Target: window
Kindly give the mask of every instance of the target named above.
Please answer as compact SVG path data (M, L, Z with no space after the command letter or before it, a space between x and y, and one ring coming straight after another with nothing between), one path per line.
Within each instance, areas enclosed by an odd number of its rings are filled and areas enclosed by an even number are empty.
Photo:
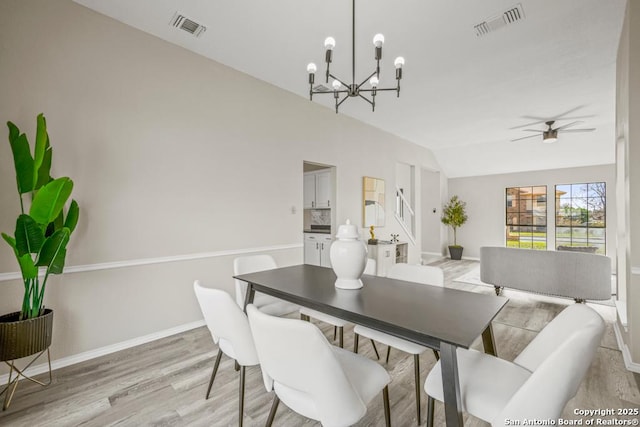
M506 247L524 248L540 250L546 250L547 246L547 224L546 220L547 216L547 186L531 186L527 187L512 187L506 189Z
M562 246L579 247L588 252L588 247L595 248L595 253L605 254L606 250L606 182L601 182L590 183L555 185L556 203L556 249Z

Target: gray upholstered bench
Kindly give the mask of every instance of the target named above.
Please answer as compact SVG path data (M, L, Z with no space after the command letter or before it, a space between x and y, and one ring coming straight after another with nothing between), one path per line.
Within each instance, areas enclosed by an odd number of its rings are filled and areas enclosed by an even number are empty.
M607 300L611 298L611 261L609 257L589 253L569 251L544 251L499 247L480 247L480 263L481 281L493 285L498 295L503 287L554 296L572 298L578 302L586 300Z

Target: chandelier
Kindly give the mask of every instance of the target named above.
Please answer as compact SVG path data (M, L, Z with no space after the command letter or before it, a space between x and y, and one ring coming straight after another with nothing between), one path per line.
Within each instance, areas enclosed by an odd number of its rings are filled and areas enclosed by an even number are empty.
M311 101L314 94L326 94L333 93L335 101L335 109L337 114L340 105L350 97L360 97L369 103L372 107L372 111L375 111L375 100L376 96L379 91L395 91L399 98L400 90L400 81L402 77L402 68L405 62L403 57L397 57L394 62L396 70L396 80L397 84L395 88L379 88L380 61L382 58L382 47L384 43L384 36L381 34L376 34L373 39L375 50L376 69L360 83L356 83L355 76L355 0L352 0L352 77L351 84L347 84L342 80L330 73L330 65L332 61L332 53L336 43L334 37L326 37L324 44L326 49L325 56L326 67L325 78L325 82L328 83L330 76L333 80L332 85L334 91L320 90L314 90L315 73L317 69L316 64L310 62L307 67L310 89L309 93ZM370 88L363 87L368 81ZM364 95L370 93L371 98Z

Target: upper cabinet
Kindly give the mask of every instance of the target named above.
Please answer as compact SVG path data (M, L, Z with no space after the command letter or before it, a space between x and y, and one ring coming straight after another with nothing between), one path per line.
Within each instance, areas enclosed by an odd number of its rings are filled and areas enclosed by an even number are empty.
M308 209L317 208L331 208L331 172L328 170L319 170L321 171L306 172L304 175L304 208Z

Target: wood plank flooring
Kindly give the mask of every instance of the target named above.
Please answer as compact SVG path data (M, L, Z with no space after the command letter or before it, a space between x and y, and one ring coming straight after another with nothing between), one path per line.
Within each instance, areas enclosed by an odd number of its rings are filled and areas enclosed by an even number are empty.
M206 328L202 327L194 330L55 371L53 383L45 389L25 381L20 383L12 404L8 410L0 413L1 426L238 426L238 376L232 360L223 356L210 400L203 399L217 350ZM576 397L567 406L563 414L566 419L581 419L573 414L574 409L640 408L640 393L635 376L625 369L621 353L618 349L612 327L616 314L612 307L590 304L607 320L607 330L592 366ZM511 361L556 314L573 302L507 290L504 295L511 300L494 322L494 332L499 356ZM392 351L389 363L384 365L391 374L390 394L392 426L415 426L416 422L412 357L397 351ZM265 391L259 367L247 368L244 426L261 426L265 423L273 395ZM446 286L489 294L493 293L493 288L452 282L478 264L473 261L453 261L445 259L431 263L444 269ZM274 422L274 426L320 426L318 423L299 416L281 403ZM366 415L357 426L384 426L382 396L370 403ZM422 382L435 362L432 352L426 352L420 357ZM436 402L435 426L444 425L443 406ZM375 358L369 341L361 340L360 353ZM465 426L488 426L484 422L465 414ZM353 344L352 327L345 330L345 348L351 349ZM315 322L324 331L328 338L332 339L332 327ZM426 398L422 392L423 421L426 414ZM482 348L479 339L473 347ZM382 356L387 350L379 345Z

